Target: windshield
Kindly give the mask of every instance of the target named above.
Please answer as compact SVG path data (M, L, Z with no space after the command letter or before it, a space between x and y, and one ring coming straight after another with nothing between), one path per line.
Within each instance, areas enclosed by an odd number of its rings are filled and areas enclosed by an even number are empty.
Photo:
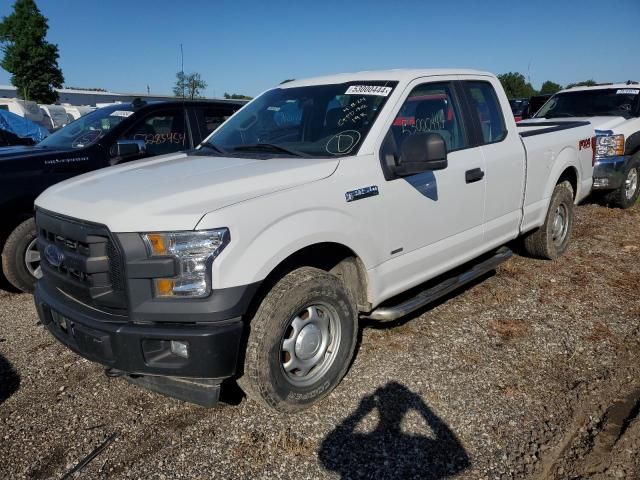
M263 94L241 110L213 133L203 144L226 154L253 152L267 154L325 157L333 157L356 153L397 82L383 81L356 81L348 83L273 89Z
M600 116L621 116L627 118L637 116L640 88L610 88L608 89L598 89L559 93L555 95L534 115L538 118L583 117Z
M123 120L133 113L130 104L120 104L106 107L96 110L83 116L64 127L43 140L37 145L43 147L61 149L77 149L85 147L96 142Z

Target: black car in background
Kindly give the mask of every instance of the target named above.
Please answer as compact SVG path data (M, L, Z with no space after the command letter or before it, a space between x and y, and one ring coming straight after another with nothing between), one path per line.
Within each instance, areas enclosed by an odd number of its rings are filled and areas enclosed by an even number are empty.
M546 102L553 94L541 94L530 97L526 112L523 114L522 119L531 118Z
M516 122L520 121L524 118L522 114L526 114L527 108L529 104L529 100L525 98L518 99L509 99L509 103Z
M0 148L0 248L2 252L2 274L14 287L27 292L32 291L36 279L40 276L40 254L37 249L35 224L33 218L34 199L49 186L74 176L105 167L152 156L192 149L245 103L241 101L177 101L147 102L136 100L131 103L119 103L96 110L67 125L35 145Z

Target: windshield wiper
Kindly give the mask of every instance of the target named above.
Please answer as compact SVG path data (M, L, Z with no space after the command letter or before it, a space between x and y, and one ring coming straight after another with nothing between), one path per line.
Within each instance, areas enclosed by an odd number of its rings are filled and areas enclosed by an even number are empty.
M232 150L237 151L269 151L283 153L290 155L301 157L309 157L305 153L290 149L279 145L267 143L257 143L255 144L239 145Z
M204 142L200 145L209 148L220 154L224 155L228 154L226 152L221 149L221 148L210 142Z

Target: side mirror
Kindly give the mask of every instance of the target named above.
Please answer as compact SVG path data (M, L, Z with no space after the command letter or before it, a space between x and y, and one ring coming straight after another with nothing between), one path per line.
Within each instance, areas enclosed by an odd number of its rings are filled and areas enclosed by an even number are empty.
M399 176L406 176L424 172L444 169L448 167L446 144L443 137L439 134L435 133L422 133L409 136L403 142L401 148L400 157L394 173Z
M146 154L146 143L142 140L118 140L114 147L114 156L120 159L124 159L139 155Z

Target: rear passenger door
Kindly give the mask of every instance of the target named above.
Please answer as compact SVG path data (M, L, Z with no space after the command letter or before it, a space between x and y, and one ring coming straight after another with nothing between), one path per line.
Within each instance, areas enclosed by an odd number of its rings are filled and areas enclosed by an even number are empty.
M511 117L505 119L503 112L510 112L508 101L505 96L501 101L497 94L499 85L493 85L498 81L489 79L485 81L465 81L461 83L466 97L477 134L473 144L480 145L486 168L486 205L484 214L485 230L485 243L489 245L499 245L513 238L517 233L520 221L525 177L525 158L524 149L519 136L515 130L515 123Z
M412 83L410 91L392 122L381 153L385 154L385 145L391 141L396 156L401 151L404 140L416 134L433 132L442 136L447 146L448 165L445 169L390 179L385 183L383 193L386 198L389 244L393 263L397 257L398 265L389 282L415 284L424 278L448 269L450 265L468 256L482 244L485 195L485 186L481 173L472 179L468 172L484 172L484 160L479 148L472 148L468 123L465 119L464 109L454 81L426 83L422 81Z

